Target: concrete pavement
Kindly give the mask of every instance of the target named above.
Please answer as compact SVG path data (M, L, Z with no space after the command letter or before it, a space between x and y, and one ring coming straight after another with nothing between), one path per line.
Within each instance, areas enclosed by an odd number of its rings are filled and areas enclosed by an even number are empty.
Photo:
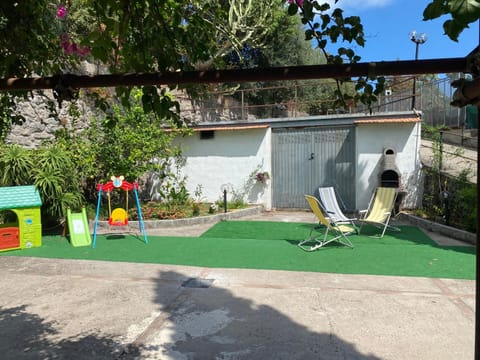
M166 265L0 257L0 352L2 359L329 359L393 360L412 359L472 359L474 348L474 321L475 281L404 277L352 275L239 269L220 269ZM288 221L312 218L310 213L295 213L274 212L250 217L254 219ZM199 224L194 231L202 232L212 224ZM187 235L182 228L176 228L177 235Z

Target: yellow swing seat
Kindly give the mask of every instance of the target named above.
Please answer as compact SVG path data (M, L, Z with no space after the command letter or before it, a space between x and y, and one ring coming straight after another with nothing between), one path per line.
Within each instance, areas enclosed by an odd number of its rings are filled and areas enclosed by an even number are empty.
M128 215L126 210L122 208L117 208L112 211L111 216L108 221L109 225L114 226L126 226L128 223Z

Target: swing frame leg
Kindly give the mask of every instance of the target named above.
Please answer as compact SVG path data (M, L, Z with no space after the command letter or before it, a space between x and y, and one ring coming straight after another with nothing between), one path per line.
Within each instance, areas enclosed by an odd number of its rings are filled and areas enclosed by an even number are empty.
M100 209L102 193L102 186L100 186L98 193L98 197L96 213L94 228L93 238L92 247L95 248L96 246L96 242L97 230L99 218Z

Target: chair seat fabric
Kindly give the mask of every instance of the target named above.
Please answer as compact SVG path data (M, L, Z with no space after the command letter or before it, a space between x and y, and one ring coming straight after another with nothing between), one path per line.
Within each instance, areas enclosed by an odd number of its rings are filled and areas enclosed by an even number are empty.
M389 225L390 220L397 195L397 189L395 188L378 187L374 193L370 202L368 209L362 212L364 216L358 220L363 223L369 223L382 229L382 233L378 237L383 237L387 229L398 231L400 231L400 229L394 226Z

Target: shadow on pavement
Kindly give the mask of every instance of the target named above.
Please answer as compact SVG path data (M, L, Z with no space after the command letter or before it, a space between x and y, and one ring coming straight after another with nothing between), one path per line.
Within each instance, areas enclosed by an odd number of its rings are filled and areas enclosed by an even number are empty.
M0 309L0 351L2 359L101 359L110 360L122 355L123 345L111 338L91 331L87 333L80 333L70 338L62 338L61 334L55 327L55 321L48 321L26 311L26 305L17 307ZM140 348L129 347L129 355L134 358L140 355Z
M162 352L167 359L246 359L250 360L281 359L353 359L372 360L381 359L372 355L365 355L358 352L354 344L348 343L331 332L325 333L312 331L268 304L272 299L259 303L234 294L228 290L215 286L215 281L210 285L201 280L198 287L180 287L174 300L168 304L162 303L164 287L158 285L156 301L167 314L162 319L162 323L154 325L143 333L143 337L150 345L147 352ZM174 272L159 272L159 279L178 278L179 274ZM307 317L318 318L318 310L306 315ZM191 284L193 279L185 279L184 284ZM317 319L328 322L328 317L323 313L323 319ZM312 306L305 304L305 312ZM161 330L155 327L161 325Z
M79 324L78 333L73 336L62 335L62 322L56 318L47 320L27 311L26 305L0 309L0 351L3 359L210 359L247 359L251 360L286 359L345 359L380 360L375 356L358 353L355 345L340 338L335 334L326 311L318 310L319 304L306 304L302 320L308 319L309 326L315 327L315 322L322 322L321 327L332 328L327 332L318 332L308 328L290 316L279 311L273 307L280 293L270 296L257 293L254 301L241 296L241 289L228 290L215 286L215 281L202 280L197 282L176 271L160 271L154 282L153 302L158 305L159 315L129 343L122 342L125 334L108 335L105 329L84 329ZM107 313L98 313L98 317L109 317ZM96 294L92 291L91 298L96 300ZM82 323L72 314L72 320ZM97 299L107 303L110 299ZM318 307L309 313L311 306Z

